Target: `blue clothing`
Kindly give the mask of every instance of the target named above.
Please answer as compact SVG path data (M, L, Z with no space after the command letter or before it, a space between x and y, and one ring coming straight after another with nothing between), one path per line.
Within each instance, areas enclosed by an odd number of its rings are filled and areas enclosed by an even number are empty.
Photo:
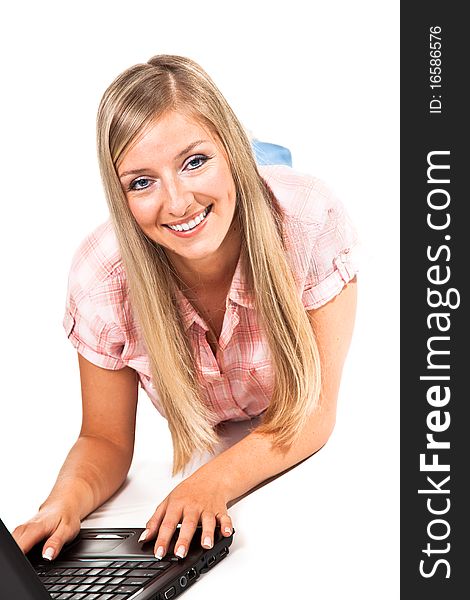
M292 167L292 158L290 150L280 145L261 141L256 138L252 140L252 147L255 155L255 159L258 165L286 165Z

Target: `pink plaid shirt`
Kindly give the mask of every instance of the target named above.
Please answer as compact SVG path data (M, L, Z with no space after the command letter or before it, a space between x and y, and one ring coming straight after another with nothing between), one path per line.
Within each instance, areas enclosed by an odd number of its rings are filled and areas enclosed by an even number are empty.
M72 261L63 325L70 340L79 353L91 362L106 369L120 369L127 365L137 371L141 385L159 411L164 416L151 376L148 357L139 328L130 306L125 274L111 223L107 221L86 237L79 247ZM286 166L263 166L258 168L285 211L284 234L286 249L305 310L317 309L338 294L357 272L355 254L357 235L341 203L320 180L297 172ZM198 371L202 373L206 401L220 421L249 419L263 412L268 406L272 392L273 376L265 339L260 327L251 296L239 264L236 269L226 303L226 310L216 359L206 340L207 325L183 294L179 294L178 302L183 322L193 348Z

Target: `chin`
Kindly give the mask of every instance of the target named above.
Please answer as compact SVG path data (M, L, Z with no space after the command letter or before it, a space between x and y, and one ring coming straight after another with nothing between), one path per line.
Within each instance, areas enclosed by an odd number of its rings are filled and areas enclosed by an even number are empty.
M175 244L170 247L164 246L165 250L185 260L199 260L208 258L216 253L219 245L213 243L209 245L206 244L185 248Z

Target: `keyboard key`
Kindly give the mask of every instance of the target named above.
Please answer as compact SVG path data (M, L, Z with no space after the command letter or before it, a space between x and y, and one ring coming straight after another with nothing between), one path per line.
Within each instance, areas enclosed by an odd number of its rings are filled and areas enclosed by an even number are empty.
M135 587L131 585L119 585L115 590L116 593L122 593L135 592Z
M62 576L63 572L64 569L56 568L52 569L50 569L47 573L48 576L55 576L59 577Z
M127 585L138 586L142 586L142 587L147 584L150 580L147 578L134 577L130 577L125 579L125 584Z
M109 569L105 569L101 572L101 576L111 576L115 575L116 571L116 569L114 568L107 568Z
M157 561L148 563L147 564L145 568L149 569L162 570L163 570L169 567L170 566L170 562L166 561Z
M131 569L137 567L135 566L139 564L139 561L129 561L125 563L124 564L123 566Z
M147 569L135 569L127 573L127 577L131 576L132 577L137 577L152 578L158 575L158 571L157 570Z
M111 593L115 591L117 586L111 585L106 585L102 588L101 592L104 593Z

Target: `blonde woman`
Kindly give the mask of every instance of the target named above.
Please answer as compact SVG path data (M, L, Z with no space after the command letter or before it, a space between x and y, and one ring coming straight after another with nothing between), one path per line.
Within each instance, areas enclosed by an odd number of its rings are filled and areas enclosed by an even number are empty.
M133 455L136 407L139 383L168 422L174 446L173 474L183 471L194 453L214 448L219 423L260 417L260 424L238 443L218 454L177 485L150 516L141 540L154 541L156 558L164 557L177 525L181 523L174 553L184 558L198 523L202 524L201 546L211 548L216 526L227 536L233 531L227 505L262 482L309 457L327 442L335 423L336 404L342 369L352 334L356 301L355 233L342 206L319 180L296 172L286 166L257 167L247 134L212 81L196 63L184 57L161 55L125 71L107 89L100 104L97 123L99 161L111 218L83 241L72 262L64 327L78 354L83 403L82 432L69 453L50 494L35 517L15 530L14 536L24 552L43 539L43 557L54 560L65 542L76 536L82 519L104 502L124 483Z

